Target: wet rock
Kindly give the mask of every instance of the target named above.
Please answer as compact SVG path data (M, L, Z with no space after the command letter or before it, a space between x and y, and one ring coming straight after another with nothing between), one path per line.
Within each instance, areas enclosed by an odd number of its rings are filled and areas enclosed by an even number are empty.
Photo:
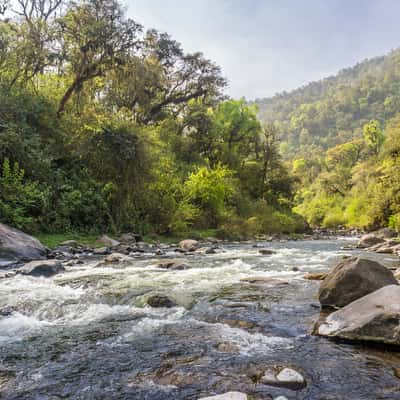
M199 400L247 400L248 398L249 397L245 394L241 392L228 392L223 394L212 396L199 398Z
M93 249L93 254L96 255L106 255L111 253L109 252L111 252L109 248L105 247L99 247L101 248L97 248Z
M118 241L113 239L106 235L102 235L97 241L105 246L110 247L117 246L121 243Z
M197 254L215 254L217 253L216 248L212 247L202 247L200 248L199 248L194 251L196 255Z
M163 260L159 261L155 264L155 267L163 269L174 270L183 270L188 268L186 264L185 264L183 260L175 260L171 259L169 260Z
M47 251L45 247L35 238L26 234L19 230L0 223L0 258L6 260L16 260L25 261L43 259L46 257Z
M338 263L322 282L319 290L318 297L322 306L342 307L354 301L387 285L398 284L392 272L382 265L374 261L360 258L348 258Z
M288 283L289 282L278 279L266 277L250 277L246 278L243 278L239 280L242 282L258 285L278 286L283 285L288 285Z
M8 306L7 307L1 308L0 311L0 317L6 317L11 315L14 311L14 309L12 307Z
M38 277L49 277L59 273L65 271L65 269L62 264L59 260L53 260L32 261L26 264L17 271L24 275L28 275Z
M129 232L130 233L125 233L120 236L119 239L121 242L126 243L133 243L140 242L142 239L141 235L135 233Z
M384 239L374 234L366 234L368 235L363 235L357 245L358 248L368 248L377 244L385 242L384 241Z
M218 351L228 353L238 353L239 351L239 347L231 343L227 342L222 342L217 345L216 348Z
M294 390L298 390L303 389L306 385L306 381L302 374L292 368L286 367L274 367L267 369L261 379L261 382L268 385L282 387Z
M305 279L310 280L324 280L328 274L326 273L320 272L317 272L313 273L308 273L302 277Z
M14 381L15 377L14 373L6 371L0 371L0 398L3 398L1 394L1 391Z
M182 240L179 244L180 249L186 251L192 252L196 250L198 248L199 244L200 243L196 240L188 239L184 240Z
M275 251L268 249L260 249L259 252L260 254L265 255L272 255L276 253Z
M176 303L166 296L157 294L158 295L153 295L147 298L146 303L150 306L154 308L159 308L164 307L168 308L175 307Z
M235 319L224 319L219 321L221 323L223 323L230 326L231 327L236 327L244 329L251 329L256 328L259 326L257 324L251 321Z
M291 268L291 271L296 272L300 271L299 270L299 268L295 266Z
M334 337L350 340L365 341L371 341L395 345L400 345L400 286L396 285L390 285L384 287L357 300L351 303L345 307L329 315L323 323L318 327L318 334L323 336Z
M117 263L130 260L131 259L124 254L120 253L111 253L104 258L104 262L107 263Z
M397 234L396 230L389 228L384 228L379 231L378 230L378 234L384 238L385 239L389 239L397 237L398 234Z

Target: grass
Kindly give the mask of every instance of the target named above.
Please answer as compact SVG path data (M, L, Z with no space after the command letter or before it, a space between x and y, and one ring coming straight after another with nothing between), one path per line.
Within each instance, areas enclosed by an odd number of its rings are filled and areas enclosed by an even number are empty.
M41 241L42 244L51 249L52 249L58 246L62 243L68 240L75 240L79 243L83 245L89 245L87 246L98 247L102 244L97 243L98 235L90 235L74 233L58 234L52 234L44 233L35 235L36 238Z

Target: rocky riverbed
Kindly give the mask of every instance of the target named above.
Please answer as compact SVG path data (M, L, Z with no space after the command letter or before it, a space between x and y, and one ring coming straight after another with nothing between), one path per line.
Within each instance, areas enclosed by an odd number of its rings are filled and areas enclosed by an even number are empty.
M171 247L121 252L119 256L96 254L66 261L58 273L48 277L23 274L3 273L0 283L0 398L37 400L76 399L197 399L226 392L235 391L251 395L253 399L311 399L315 400L400 399L400 353L394 349L336 342L310 334L315 321L320 317L320 306L316 298L320 282L304 279L305 274L322 274L345 255L360 255L377 260L388 267L396 268L399 260L395 255L368 253L363 250L342 250L355 243L353 239L340 238L336 240L234 244L218 244L218 249L182 253Z

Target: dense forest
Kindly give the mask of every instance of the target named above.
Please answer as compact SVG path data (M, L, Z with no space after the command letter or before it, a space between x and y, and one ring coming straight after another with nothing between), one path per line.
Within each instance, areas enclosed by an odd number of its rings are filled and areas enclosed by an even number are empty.
M400 49L385 56L365 61L342 71L336 76L312 83L289 93L280 94L268 99L257 100L260 119L267 123L273 123L279 131L280 151L286 160L289 169L297 182L296 209L312 226L335 227L341 226L374 229L384 226L400 229Z
M284 165L279 154L278 127L271 124L262 125L257 118L257 108L241 100L229 99L225 93L227 83L219 67L200 53L186 53L178 42L167 33L145 28L137 21L129 19L118 0L18 0L11 2L2 0L0 9L0 220L30 232L116 232L131 230L144 234L183 235L192 232L211 232L222 237L243 237L263 233L303 231L306 226L303 218L292 211L296 182Z

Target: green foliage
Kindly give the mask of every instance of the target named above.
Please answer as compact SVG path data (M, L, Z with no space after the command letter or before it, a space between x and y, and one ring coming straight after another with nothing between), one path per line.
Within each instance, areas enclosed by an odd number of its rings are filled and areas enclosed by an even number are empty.
M19 167L17 161L11 166L8 158L4 158L0 179L0 217L2 221L9 223L19 228L26 229L32 228L38 221L44 201L45 195L39 190L38 183L25 180L25 171Z
M378 154L384 139L383 133L380 127L380 123L376 120L372 120L367 124L364 125L363 129L364 137L366 142L369 147L373 152L376 156Z
M0 220L31 231L60 232L89 232L134 230L146 235L173 234L179 236L185 233L223 229L233 223L245 235L268 231L291 231L299 229L297 218L290 210L293 198L293 181L279 156L278 127L272 124L262 127L257 117L257 108L241 100L227 99L223 92L226 84L219 67L199 53L188 54L168 34L150 30L146 32L139 23L126 17L121 3L116 0L80 0L69 2L41 2L41 8L34 2L17 2L9 18L0 23L0 162L3 166L0 184ZM269 206L256 211L253 205L259 201Z

